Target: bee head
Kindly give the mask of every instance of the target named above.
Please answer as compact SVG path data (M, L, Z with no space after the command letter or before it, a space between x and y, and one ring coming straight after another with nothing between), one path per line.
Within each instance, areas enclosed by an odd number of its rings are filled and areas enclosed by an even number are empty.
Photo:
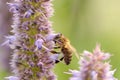
M61 35L63 34L59 33L55 36L55 40L59 39L63 36Z

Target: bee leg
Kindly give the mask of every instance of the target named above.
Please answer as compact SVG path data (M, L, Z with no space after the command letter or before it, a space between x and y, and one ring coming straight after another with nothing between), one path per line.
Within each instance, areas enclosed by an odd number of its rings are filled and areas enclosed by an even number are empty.
M56 64L60 62L59 60L55 60L55 62Z
M55 46L54 49L58 49L62 47L59 46Z
M57 52L52 50L51 52L50 50L51 53L56 54L60 54L60 52Z
M59 60L55 60L55 62L56 64L60 62L65 58L63 57Z
M59 61L61 61L65 58L63 57L59 59L61 60Z

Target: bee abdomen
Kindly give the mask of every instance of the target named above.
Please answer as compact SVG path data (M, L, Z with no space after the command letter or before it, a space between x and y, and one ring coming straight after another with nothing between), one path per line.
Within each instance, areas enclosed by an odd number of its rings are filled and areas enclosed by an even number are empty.
M72 55L64 55L64 60L67 66L68 65L69 65L72 59Z
M71 61L72 57L72 52L67 48L63 47L62 50L61 50L64 56L64 60L67 66L68 65L69 65Z

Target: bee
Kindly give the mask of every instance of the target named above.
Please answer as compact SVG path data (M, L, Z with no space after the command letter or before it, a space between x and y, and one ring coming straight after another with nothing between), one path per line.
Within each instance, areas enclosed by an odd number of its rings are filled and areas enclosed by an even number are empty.
M55 48L60 48L61 51L59 52L63 53L63 57L59 60L61 61L64 60L65 64L68 65L70 64L72 58L72 54L75 53L76 56L79 60L79 57L77 53L75 48L73 47L72 46L70 43L69 39L68 39L60 33L58 33L53 40L55 42L56 46ZM52 53L58 53L56 51L52 51ZM56 63L60 62L58 60L57 59Z

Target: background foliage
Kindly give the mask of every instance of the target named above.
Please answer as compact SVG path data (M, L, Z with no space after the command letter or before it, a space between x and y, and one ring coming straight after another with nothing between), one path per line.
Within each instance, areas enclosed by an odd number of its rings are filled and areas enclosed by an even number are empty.
M120 19L120 0L54 0L53 2L55 10L55 14L51 19L53 22L53 27L56 32L60 32L70 39L71 43L77 50L80 54L84 51L82 50L87 50L92 51L97 43L100 43L102 48L105 52L109 52L113 55L110 60L110 62L113 66L112 67L114 70L115 68L117 69L115 75L118 79L119 80L120 78L120 61L119 55L120 57ZM62 73L68 71L68 69L78 69L78 61L74 56L72 61L70 65L68 66L67 66L63 63L62 62L56 65L55 68L55 72L58 76L58 80L69 80L67 79L71 76L67 74ZM1 69L0 76L0 80L3 80L3 77L7 75L7 73L2 70ZM2 27L1 25L0 27ZM1 52L0 54L2 54Z

